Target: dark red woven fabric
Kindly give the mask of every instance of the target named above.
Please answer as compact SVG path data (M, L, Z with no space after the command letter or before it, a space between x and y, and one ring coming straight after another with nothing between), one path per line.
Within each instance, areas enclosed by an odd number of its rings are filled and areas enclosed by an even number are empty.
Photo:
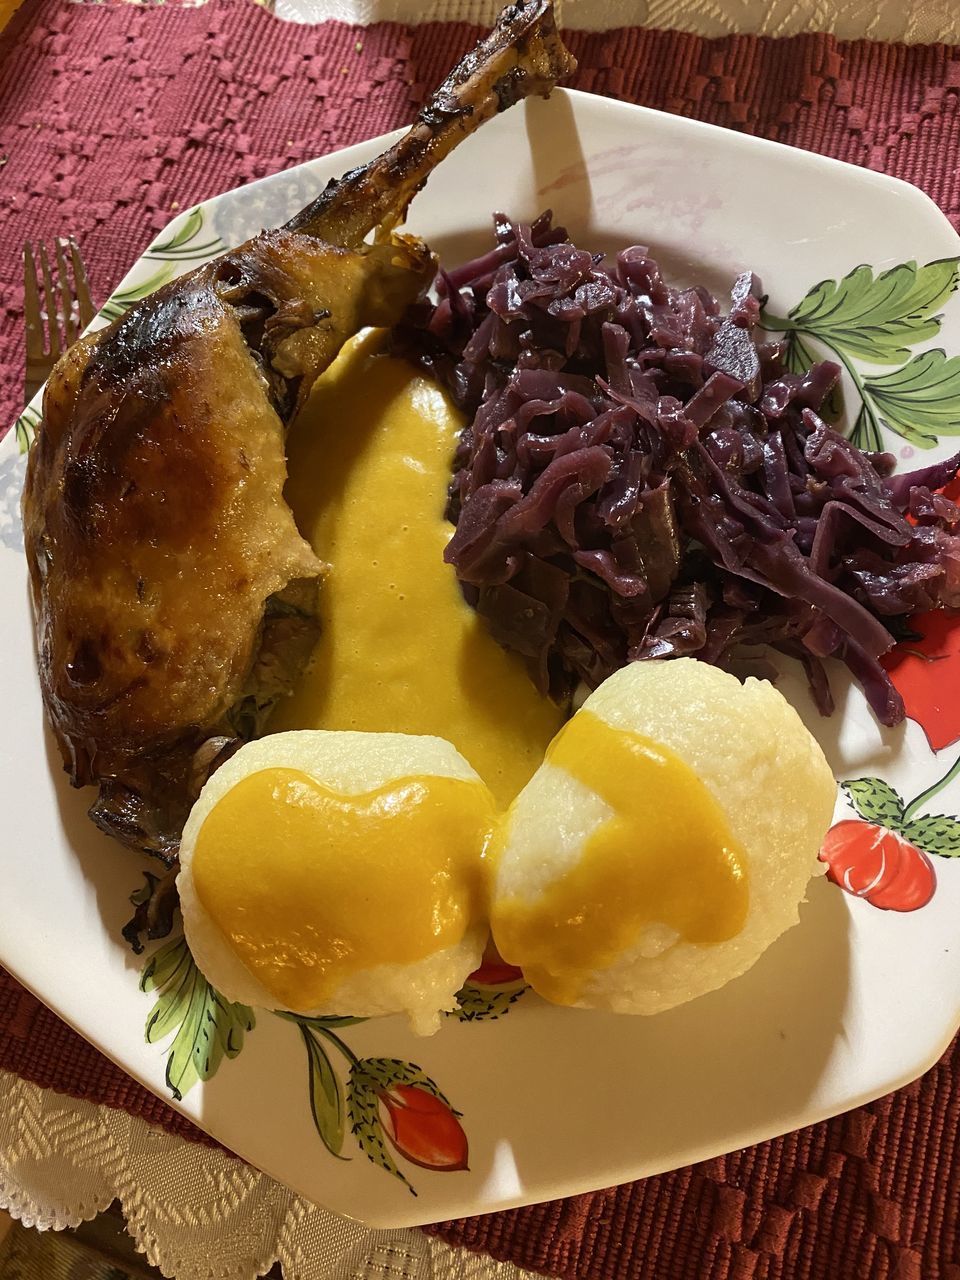
M179 206L402 124L479 32L462 24L357 28L335 23L310 28L280 22L245 0L219 0L194 9L85 6L50 0L28 0L0 37L0 423L6 424L19 410L22 351L20 251L25 238L71 231L79 238L96 291L102 298ZM711 42L680 33L632 29L600 34L572 33L569 41L581 64L573 85L736 128L883 170L919 184L960 226L960 49L843 43L821 34L779 41L740 36Z
M0 37L0 423L17 416L23 372L20 255L23 240L71 232L78 236L100 299L177 209L232 186L409 121L424 95L479 33L466 26L302 27L282 24L245 0L218 0L196 9L81 6L54 0L29 0ZM430 1228L444 1238L552 1274L585 1280L849 1280L960 1280L960 1150L960 1046L956 1042L938 1066L911 1088L833 1121L728 1157L596 1195ZM795 144L904 177L925 189L960 228L960 49L843 43L819 34L782 41L742 37L711 41L669 32L627 30L569 37L581 64L574 85ZM0 1066L48 1088L126 1109L195 1141L207 1139L88 1046L0 971Z
M0 1068L14 1073L40 1086L93 1102L123 1109L180 1136L209 1145L219 1145L184 1118L134 1081L67 1026L8 974L0 968Z

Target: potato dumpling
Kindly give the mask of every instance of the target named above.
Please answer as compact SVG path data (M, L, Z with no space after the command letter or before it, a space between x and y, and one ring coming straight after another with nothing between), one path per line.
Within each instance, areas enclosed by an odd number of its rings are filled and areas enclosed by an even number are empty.
M513 804L497 840L492 911L493 940L506 961L521 966L535 990L558 1003L653 1015L719 987L749 968L773 941L796 922L834 806L836 785L822 752L791 706L769 682L737 678L691 658L633 663L606 679L555 739L543 764Z
M455 1007L455 994L479 963L486 939L482 857L493 821L493 800L479 777L450 743L435 737L353 732L291 731L246 744L209 779L192 810L183 835L178 882L187 941L202 973L228 1000L315 1016L405 1013L418 1033L437 1029L441 1011Z

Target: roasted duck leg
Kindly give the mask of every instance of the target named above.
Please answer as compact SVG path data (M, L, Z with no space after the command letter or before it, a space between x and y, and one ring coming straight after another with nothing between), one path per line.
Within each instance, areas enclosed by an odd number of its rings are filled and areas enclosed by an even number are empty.
M290 689L317 639L316 594L325 568L299 534L284 499L284 427L348 338L365 325L391 325L430 284L435 262L424 243L394 232L435 164L486 119L531 93L545 93L575 65L558 37L549 0L519 0L504 11L494 31L452 72L403 139L370 164L345 175L283 228L269 231L158 291L105 330L78 341L53 371L45 393L42 424L30 456L23 499L25 537L36 613L39 669L45 705L72 783L100 787L90 815L111 836L173 864L183 823L203 781L229 751L256 733L275 698Z

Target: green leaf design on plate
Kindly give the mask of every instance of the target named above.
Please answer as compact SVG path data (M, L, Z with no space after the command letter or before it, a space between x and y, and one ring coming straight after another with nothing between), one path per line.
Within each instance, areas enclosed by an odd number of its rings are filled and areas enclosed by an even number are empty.
M182 226L174 233L166 238L151 245L143 257L157 260L198 259L213 256L223 251L225 246L218 236L213 236L203 242L198 242L198 238L203 228L204 212L201 206L197 206L189 212Z
M458 1008L447 1012L446 1016L465 1022L496 1019L507 1014L512 1006L529 988L525 983L519 982L510 986L500 987L487 987L479 985L467 984L457 993Z
M859 816L866 820L894 830L900 830L904 812L904 803L895 789L882 779L874 777L864 777L843 782L842 788Z
M182 937L170 941L159 948L144 965L139 983L141 991L149 992L166 988L181 970L186 971L194 963L184 940ZM141 889L131 896L131 900L149 891Z
M352 1132L361 1148L370 1161L394 1176L406 1185L413 1195L417 1195L413 1187L394 1161L387 1147L379 1114L379 1099L380 1085L378 1079L367 1070L368 1060L358 1062L352 1067L348 1082L348 1115Z
M191 240L201 231L203 223L203 210L198 206L189 211L181 228L165 240L154 242L150 247L149 252L153 254L159 254L184 247Z
M960 357L948 358L942 349L934 349L917 355L901 368L886 374L863 378L864 393L870 398L883 425L920 447L929 448L936 444L938 436L960 434Z
M216 1072L223 1058L235 1058L242 1048L245 1034L255 1026L254 1012L246 1006L227 1001L203 978L192 957L183 937L170 940L155 952L143 969L140 981L141 991L158 991L158 998L147 1019L145 1035L148 1043L158 1043L173 1034L167 1061L166 1082L176 1099L180 1100L198 1080L209 1080Z
M380 1089L385 1089L396 1084L404 1084L418 1087L438 1098L457 1116L463 1114L455 1110L432 1078L425 1074L417 1064L392 1058L366 1058L356 1064L351 1075L358 1071L362 1074L366 1082Z
M766 329L784 333L784 361L788 371L802 375L820 355L820 346L842 363L859 396L860 405L850 437L861 449L883 450L881 425L921 448L933 447L940 436L960 433L960 362L935 349L911 357L909 349L939 335L943 316L936 311L954 293L960 281L959 258L947 258L919 266L914 262L901 263L877 275L869 264L858 266L840 280L822 280L783 318L764 311L760 322ZM886 374L866 375L855 361L902 366ZM829 419L839 415L840 402L835 393L824 407L824 416Z
M798 331L794 329L789 329L784 344L783 359L786 370L801 376L805 374L817 360L816 355L803 340Z
M27 452L34 438L40 422L40 415L35 408L28 406L17 419L14 425L14 431L19 451L22 455Z
M883 452L884 446L879 425L875 415L864 399L850 435L852 443L862 450L870 452Z
M908 348L936 337L940 330L941 316L934 313L956 289L958 282L958 258L950 258L932 262L920 267L913 261L896 265L876 277L870 265L860 265L838 282L831 279L820 282L788 314L789 326L820 338L833 348L875 363L894 364L909 358Z
M174 264L166 263L145 281L115 293L107 301L98 314L111 322L123 315L133 304L148 296L174 276L175 271Z
M913 819L903 826L902 833L905 838L926 853L949 857L960 857L960 822L955 817L944 815L930 815Z
M345 1117L343 1096L340 1082L323 1047L307 1027L301 1024L300 1029L308 1054L311 1111L317 1131L328 1150L334 1155L339 1157L343 1146Z

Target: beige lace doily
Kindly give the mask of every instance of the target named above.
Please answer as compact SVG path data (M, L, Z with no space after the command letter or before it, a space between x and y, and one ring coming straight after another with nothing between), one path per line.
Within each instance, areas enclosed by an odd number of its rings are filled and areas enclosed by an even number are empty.
M0 1206L28 1226L58 1231L94 1217L115 1199L120 1200L131 1236L153 1265L178 1280L254 1280L279 1260L286 1280L536 1280L531 1273L450 1247L415 1230L374 1231L310 1204L223 1151L186 1142L121 1111L97 1106L43 1090L8 1073L0 1072Z
M844 39L869 38L882 41L905 41L911 43L960 42L960 3L956 0L555 0L562 22L571 29L602 30L631 24L681 30L710 37L741 33L783 36L809 31L830 32ZM265 0L279 17L309 23L332 19L362 24L389 20L411 23L435 21L467 21L487 25L503 6L503 0Z

